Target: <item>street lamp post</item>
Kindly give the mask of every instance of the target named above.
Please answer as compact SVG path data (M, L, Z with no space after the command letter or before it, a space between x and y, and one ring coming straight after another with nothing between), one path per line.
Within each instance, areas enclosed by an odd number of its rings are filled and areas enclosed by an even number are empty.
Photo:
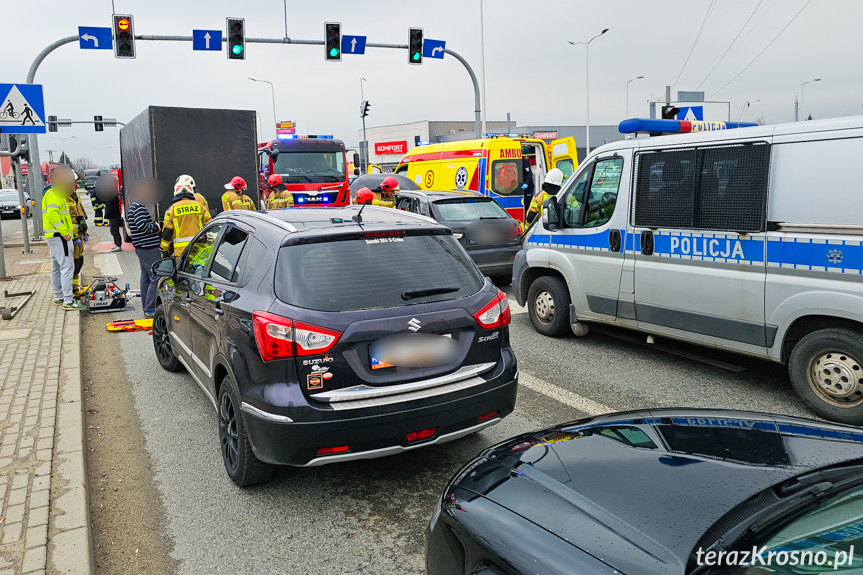
M629 86L631 82L645 78L643 76L638 76L627 81L626 86L626 111L625 118L629 118Z
M52 139L59 140L63 141L62 142L62 155L67 157L65 151L65 142L66 140L75 138L74 134L73 136L62 138L56 137L52 137Z
M483 138L486 133L487 128L486 115L486 87L484 37L484 25L483 4L483 0L480 0L480 32L481 54L481 85L482 89L481 96L481 106L482 110L481 123L481 128L482 134L478 134L476 138Z
M105 167L104 155L104 151L112 149L112 147L108 147L104 148L93 147L94 150L101 151L101 167Z
M803 113L803 90L805 86L809 83L816 82L820 82L822 78L817 78L805 82L801 85L800 100L799 104L800 114L800 119L802 119Z
M590 130L589 107L589 43L605 34L610 29L606 28L585 42L576 42L568 41L572 45L584 44L586 49L585 53L586 71L586 151L585 155L589 155L590 151Z
M265 80L261 80L249 77L248 79L255 82L260 82L269 84L271 89L272 103L273 112L274 118L273 122L274 130L278 120L276 110L276 101L275 97L274 86L272 82Z
M362 161L361 172L365 174L368 170L369 153L368 152L368 143L366 131L366 125L365 114L362 114L363 138L364 145L363 148ZM364 97L363 82L368 81L363 77L360 78L361 96L361 109L365 101Z

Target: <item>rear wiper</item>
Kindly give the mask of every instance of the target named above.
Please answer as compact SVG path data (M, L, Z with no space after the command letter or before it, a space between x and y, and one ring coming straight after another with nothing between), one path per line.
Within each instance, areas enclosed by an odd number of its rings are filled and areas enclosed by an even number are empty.
M404 290L401 295L403 300L407 300L426 296L442 294L454 292L460 289L457 287L435 287L433 288L425 288Z
M506 216L483 216L478 219L482 220L495 220L506 219Z

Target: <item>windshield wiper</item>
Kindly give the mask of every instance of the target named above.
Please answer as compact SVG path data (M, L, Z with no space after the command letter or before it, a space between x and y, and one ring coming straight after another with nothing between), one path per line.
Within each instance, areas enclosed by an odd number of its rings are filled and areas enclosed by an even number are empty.
M455 292L461 288L455 287L435 287L433 288L422 288L405 290L401 295L402 299L406 300L433 295L436 295Z
M307 176L303 175L292 175L287 177L289 178L287 179L296 178L304 178L310 183L312 183L312 179Z

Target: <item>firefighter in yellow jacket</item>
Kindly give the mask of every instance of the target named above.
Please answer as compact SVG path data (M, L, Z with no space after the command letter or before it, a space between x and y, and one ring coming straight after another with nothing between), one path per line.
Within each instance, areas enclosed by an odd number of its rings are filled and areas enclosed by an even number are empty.
M73 247L73 259L74 263L73 276L73 294L76 298L84 294L83 290L80 287L80 274L84 261L84 247L83 242L88 240L88 227L86 221L87 216L78 196L77 192L73 191L71 195L66 199L67 208L69 212L73 227L72 239Z
M233 210L246 210L255 211L256 209L253 201L249 196L244 193L247 188L245 180L239 176L235 176L230 183L225 185L226 192L222 195L222 207L223 211Z
M178 177L175 183L176 184L184 183L189 185L193 192L195 199L203 206L205 211L209 212L209 208L208 203L206 199L197 189L195 181L193 177L189 175L183 174Z
M187 183L179 183L175 186L173 202L170 207L166 210L162 230L160 248L163 254L167 255L173 243L172 256L179 256L205 224L211 220L210 215L199 202L195 199L193 189Z
M557 168L552 168L546 175L541 192L534 197L525 216L525 226L530 224L539 217L541 217L546 199L552 196L556 196L560 189L564 179L563 172ZM576 208L578 204L577 200L573 199Z
M267 200L267 209L282 209L294 207L294 202L292 194L283 183L282 177L278 174L272 174L267 180L271 188L270 194Z
M387 176L376 189L371 190L375 198L371 204L375 206L388 207L394 208L396 203L396 192L399 191L399 183L397 179L391 176Z

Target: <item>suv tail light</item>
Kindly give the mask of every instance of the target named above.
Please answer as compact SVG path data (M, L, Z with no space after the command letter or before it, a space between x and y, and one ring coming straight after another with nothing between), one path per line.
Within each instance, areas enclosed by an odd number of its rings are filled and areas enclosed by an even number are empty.
M256 342L262 358L265 362L293 357L293 340L292 321L287 318L261 311L254 311L253 315L254 329Z
M506 326L511 323L511 312L506 294L498 289L498 294L487 304L474 315L474 317L482 329L489 329Z
M300 322L295 322L288 318L257 310L253 315L255 337L258 348L264 362L298 356L322 354L328 352L337 342L342 333Z
M341 333L324 328L299 322L294 322L294 340L296 344L296 351L298 356L322 354L332 349L340 337Z

